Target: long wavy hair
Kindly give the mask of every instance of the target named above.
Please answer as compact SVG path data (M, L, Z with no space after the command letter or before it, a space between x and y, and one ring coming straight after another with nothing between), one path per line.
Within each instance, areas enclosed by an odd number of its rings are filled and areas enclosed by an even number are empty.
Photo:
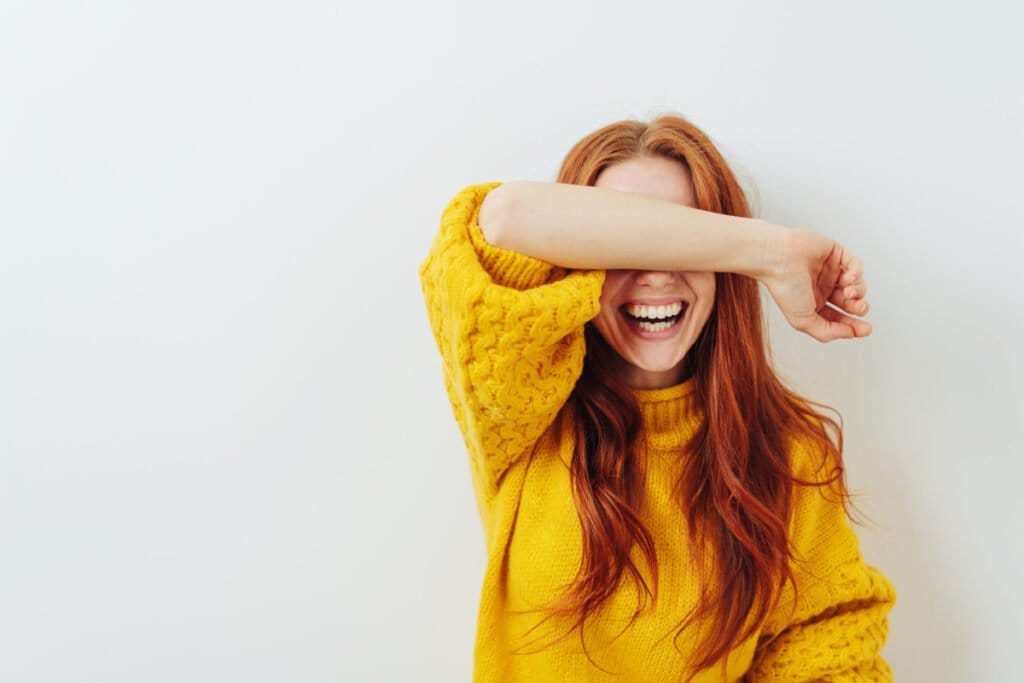
M699 568L710 551L715 576L702 578L701 601L680 623L672 644L694 622L711 619L706 638L697 644L687 680L720 660L724 673L727 655L761 627L779 598L787 580L797 587L788 559L793 556L788 535L793 484L831 486L850 518L851 498L845 479L841 414L838 422L810 408L811 404L831 410L784 387L772 367L757 280L735 273L715 273L716 301L711 316L684 360L684 378L696 376L696 392L705 417L686 446L686 465L673 491L689 526L690 547ZM575 450L570 469L574 502L583 533L581 565L571 585L557 600L539 609L553 615L577 617L567 634L579 627L581 641L586 620L613 594L626 572L636 581L639 605L629 625L642 613L647 597L657 600L657 563L653 540L636 513L643 491L643 478L632 455L643 423L640 408L630 386L615 371L615 352L589 322L585 330L587 348L583 372L565 408L574 414ZM606 167L637 157L658 156L681 162L691 174L698 209L743 217L751 216L743 190L714 144L701 130L679 115L665 114L648 123L630 119L610 124L584 137L566 154L557 182L592 186ZM810 482L794 476L789 453L793 438L812 445L832 463L830 480ZM629 554L635 544L647 559L654 587L648 586Z

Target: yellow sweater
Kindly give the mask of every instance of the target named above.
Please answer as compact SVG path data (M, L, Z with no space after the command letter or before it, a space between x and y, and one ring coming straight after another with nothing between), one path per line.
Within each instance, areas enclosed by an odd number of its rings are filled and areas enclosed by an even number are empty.
M500 182L466 186L445 208L437 237L419 272L428 315L440 354L447 393L466 444L488 558L480 600L474 660L474 681L570 682L575 681L678 681L694 643L684 634L673 647L674 629L699 599L697 572L711 573L687 555L686 524L671 496L681 447L703 418L693 379L669 388L636 391L645 423L638 456L647 459L646 497L638 514L654 539L660 575L658 600L619 637L638 603L633 581L625 580L586 628L587 650L604 672L587 660L577 632L544 649L573 622L552 618L526 636L544 614L510 614L548 601L574 577L581 560L581 530L572 497L568 467L573 453L572 413L562 409L583 367L585 323L597 315L604 271L572 271L486 243L476 219L482 198ZM880 654L887 636L887 615L896 601L894 587L882 573L864 563L856 536L841 506L826 499L818 487L797 487L791 533L804 562L792 565L799 585L799 606L787 622L793 598L790 584L763 629L727 657L728 681L892 681L892 672ZM804 479L821 479L808 451L794 444L793 466ZM721 666L702 671L695 681L721 681ZM651 586L646 562L635 548L634 561ZM767 647L758 647L765 636L786 631Z

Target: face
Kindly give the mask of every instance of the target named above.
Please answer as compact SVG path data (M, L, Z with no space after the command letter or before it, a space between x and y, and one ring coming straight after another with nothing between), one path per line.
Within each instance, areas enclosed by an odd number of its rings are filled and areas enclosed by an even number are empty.
M618 270L607 270L601 297L601 312L592 322L603 338L616 352L620 360L620 369L630 386L640 389L662 388L683 382L684 359L712 314L715 296L715 276L714 272ZM695 197L689 170L679 162L661 157L643 157L620 162L604 169L594 186L627 192L695 207Z

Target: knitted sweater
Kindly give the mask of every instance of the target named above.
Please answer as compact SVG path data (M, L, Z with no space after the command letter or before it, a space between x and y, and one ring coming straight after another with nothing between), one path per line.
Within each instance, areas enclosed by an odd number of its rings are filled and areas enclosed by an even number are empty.
M684 444L704 418L692 378L668 389L636 390L644 421L637 457L643 459L647 486L638 514L654 541L659 570L658 598L624 631L638 604L635 583L625 579L585 627L586 655L577 632L546 648L574 623L566 618L550 618L534 629L545 613L513 614L550 601L574 578L582 557L581 529L574 505L569 473L574 444L572 406L565 403L583 369L585 323L598 315L604 270L569 270L487 243L476 221L481 200L498 182L467 186L445 207L438 234L419 271L429 319L441 357L446 390L466 445L488 559L481 591L474 659L474 681L676 681L684 670L695 645L692 630L672 642L677 627L701 596L698 575L713 576L711 566L698 567L687 551L687 524L672 495ZM824 497L820 488L796 486L790 533L802 562L792 564L800 591L795 613L790 583L764 626L727 657L727 681L892 681L892 672L880 653L887 636L887 615L895 602L895 588L881 572L864 562L857 539L840 504ZM794 442L791 457L796 474L807 480L821 479L812 450ZM694 681L722 681L720 665L702 671ZM634 562L651 587L646 559L634 548ZM762 640L781 631L782 636L762 648Z

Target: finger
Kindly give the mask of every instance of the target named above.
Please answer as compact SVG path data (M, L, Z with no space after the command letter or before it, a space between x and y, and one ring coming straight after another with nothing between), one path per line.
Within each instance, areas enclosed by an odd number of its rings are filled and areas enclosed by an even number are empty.
M821 342L825 343L836 339L852 337L855 333L851 326L841 324L832 319L832 315L824 314L825 310L833 310L826 307L821 308L822 312L803 317L798 320L789 319L794 328L805 333Z
M854 315L861 316L866 315L870 307L867 299L862 297L845 298L842 303L837 305L845 312Z
M867 281L861 278L849 284L837 286L837 289L841 289L848 298L860 298L867 294Z
M817 284L819 288L832 287L839 283L844 271L843 263L846 258L846 251L837 243L823 264L817 279Z
M866 286L857 285L847 287L837 286L828 298L828 302L836 306L846 312L855 315L865 315L869 308L868 302L864 297L866 293Z
M850 317L826 305L819 312L813 321L797 328L824 343L844 338L853 338L870 334L870 324L865 321L860 321Z
M842 263L843 271L852 276L852 279L856 279L856 276L863 272L863 264L858 256L847 250L844 254L845 258Z
M837 336L832 338L857 338L869 336L873 329L870 322L852 317L827 305L820 310L820 315L832 326L828 330Z
M848 285L853 283L861 277L863 272L862 267L862 263L860 259L854 255L850 254L848 260L841 264L844 273L841 279L841 284Z
M870 310L870 305L868 301L864 299L850 300L846 300L835 298L830 298L828 302L835 306L843 312L852 316L864 317Z

